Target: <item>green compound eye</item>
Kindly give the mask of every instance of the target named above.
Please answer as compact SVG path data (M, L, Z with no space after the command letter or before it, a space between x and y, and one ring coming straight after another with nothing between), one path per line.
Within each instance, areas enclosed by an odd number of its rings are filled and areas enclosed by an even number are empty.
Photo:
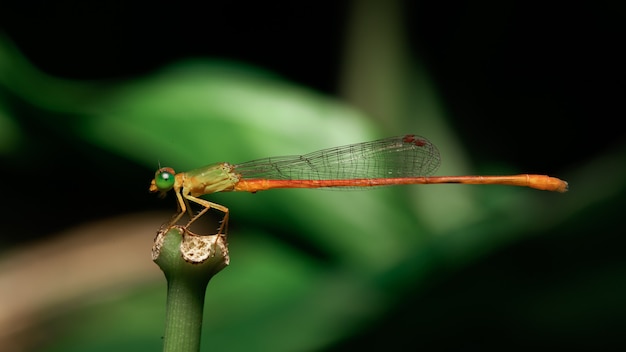
M155 177L155 184L159 191L165 192L169 190L174 186L175 180L175 173L173 169L169 168L161 168L156 172Z

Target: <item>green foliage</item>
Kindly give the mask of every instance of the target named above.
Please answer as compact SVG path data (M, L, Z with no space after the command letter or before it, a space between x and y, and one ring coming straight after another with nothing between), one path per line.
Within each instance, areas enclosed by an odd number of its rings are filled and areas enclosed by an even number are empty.
M281 190L256 194L215 194L210 199L231 208L231 266L213 280L208 289L205 312L203 345L215 350L241 351L258 350L285 351L322 349L346 338L395 307L402 299L439 273L454 271L496 249L550 229L567 219L583 201L574 195L555 194L516 188L449 185L441 186L388 188L364 192ZM231 62L200 60L180 62L144 77L116 83L74 82L48 77L32 67L4 41L0 41L0 87L6 94L0 96L0 152L9 155L29 141L29 136L20 131L17 117L6 104L7 97L18 98L41 111L48 123L59 126L74 139L151 170L159 164L182 171L218 161L241 162L261 157L304 153L332 146L365 141L390 135L365 115L346 104L297 85L262 70ZM133 350L158 345L163 314L163 282L148 290L140 286L125 299L72 314L76 336L52 344L48 351ZM408 130L391 134L430 131L444 151L444 170L459 173L467 172L461 151L437 108L424 117L427 127L407 118L401 125ZM430 88L420 104L436 108L438 104ZM167 206L175 211L175 200L167 198ZM574 193L578 186L572 182Z

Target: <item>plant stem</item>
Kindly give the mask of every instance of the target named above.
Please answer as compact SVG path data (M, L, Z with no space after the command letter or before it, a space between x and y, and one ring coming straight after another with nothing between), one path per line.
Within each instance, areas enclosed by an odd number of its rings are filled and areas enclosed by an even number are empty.
M199 351L205 291L205 283L199 282L195 283L185 278L173 278L168 279L168 286L166 316L166 323L164 337L164 351Z
M206 287L212 276L228 265L229 259L224 237L216 235L210 236L199 236L188 232L185 228L177 226L170 229L165 233L159 231L153 249L153 259L163 271L168 283L165 332L164 337L164 351L189 352L199 352L205 293Z

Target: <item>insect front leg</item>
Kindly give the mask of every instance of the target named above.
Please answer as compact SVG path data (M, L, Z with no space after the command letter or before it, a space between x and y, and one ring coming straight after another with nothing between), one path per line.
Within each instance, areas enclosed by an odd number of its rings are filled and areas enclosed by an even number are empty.
M191 211L186 200L181 195L179 191L175 192L178 202L177 201L178 208L178 212L174 214L168 223L167 227L170 228L176 224L188 209Z

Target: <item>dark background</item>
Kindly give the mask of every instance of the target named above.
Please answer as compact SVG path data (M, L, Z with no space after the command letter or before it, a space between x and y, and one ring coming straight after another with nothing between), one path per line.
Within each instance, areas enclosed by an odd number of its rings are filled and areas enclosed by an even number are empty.
M484 1L451 5L433 2L403 2L403 11L408 50L425 64L444 100L450 119L473 161L505 160L530 173L558 174L586 159L609 150L624 139L625 129L618 127L617 119L624 116L624 74L622 67L625 58L620 45L623 35L624 6L616 2L581 2L574 4ZM136 3L26 2L3 2L0 12L0 28L38 68L54 76L83 80L120 80L146 75L168 63L191 57L209 57L241 61L271 70L295 82L334 96L344 48L345 29L352 4L346 1L309 3L277 2L213 2L205 4ZM65 153L74 153L75 146L65 145L60 130L52 146L47 145L38 150L38 166L61 170L77 165L60 165L53 155L60 149ZM97 212L128 211L127 207L146 208L153 204L148 198L120 204L116 194L98 194L104 207ZM105 172L87 161L81 165L97 178L64 191L77 197ZM23 127L39 134L47 132L47 128L42 129L24 113ZM65 175L52 173L47 175L52 185L63 184ZM22 176L28 179L34 170L26 170ZM6 166L20 164L20 160L10 160ZM70 209L67 203L55 206ZM105 206L115 202L116 208Z
M624 6L618 2L606 1L571 4L485 1L450 4L406 1L403 5L409 50L424 61L435 80L461 136L475 158L514 159L527 168L556 170L608 148L625 136L624 129L610 128L623 111L624 75L621 68L624 58L620 43L623 35ZM276 2L215 2L204 4L85 3L65 2L3 3L0 27L39 68L52 75L77 79L126 78L146 74L170 62L189 57L216 57L252 63L278 73L293 81L329 94L335 93L350 6L347 1L310 3ZM537 165L535 155L540 152L554 154L554 159L542 158L550 165ZM481 137L498 123L501 133L489 133L489 138ZM509 135L528 136L526 143L521 144Z
M557 2L493 1L451 3L405 1L403 11L408 50L425 64L445 102L451 122L475 164L504 159L525 171L560 175L623 144L626 133L620 122L624 115L624 30L626 7L617 1ZM345 25L353 5L349 2L218 2L201 4L145 3L30 2L4 1L0 6L0 30L40 69L53 76L79 80L121 80L146 75L168 63L187 57L213 57L246 62L275 72L292 81L335 96L345 41ZM397 345L462 348L468 343L501 348L544 346L589 349L623 346L624 304L615 298L626 290L622 279L604 286L615 293L591 297L596 303L553 325L563 329L534 330L519 322L506 320L520 312L502 312L497 297L514 297L510 306L522 310L524 297L534 293L520 278L533 277L555 291L566 292L559 279L595 268L612 268L617 279L624 268L623 226L618 219L625 205L623 188L612 197L588 210L584 219L576 219L550 234L543 234L488 257L442 281L433 278L431 289L409 297L379 322L337 346L336 350L366 346L389 347L383 336L393 336ZM40 127L23 106L22 127L41 139L32 147L38 156L25 161L20 154L3 161L1 172L37 185L38 171L46 170L46 186L6 189L4 193L14 209L28 209L13 216L4 225L14 229L29 222L25 236L3 240L8 245L51 233L73 224L60 214L77 211L85 221L96 217L167 206L147 196L120 197L128 183L138 184L153 172L94 148L77 146L61 132ZM38 223L29 223L30 214L39 210L38 195L54 196L56 212L40 213ZM111 191L97 192L98 202L76 209L75 201L90 195L93 184L106 183ZM103 164L129 171L127 180L108 178ZM457 320L453 322L436 320L441 309L455 310ZM526 259L555 265L519 268L512 264ZM71 188L65 185L67 170L90 177L76 179ZM585 280L567 283L579 289L594 284L594 273ZM493 341L474 341L485 329L493 332ZM470 288L492 284L492 297ZM475 296L456 302L458 290ZM492 267L506 268L511 277L504 277ZM577 250L593 248L584 259ZM57 155L76 156L77 164L69 158L57 159ZM420 341L413 340L413 331L420 329ZM91 161L83 155L99 155Z

